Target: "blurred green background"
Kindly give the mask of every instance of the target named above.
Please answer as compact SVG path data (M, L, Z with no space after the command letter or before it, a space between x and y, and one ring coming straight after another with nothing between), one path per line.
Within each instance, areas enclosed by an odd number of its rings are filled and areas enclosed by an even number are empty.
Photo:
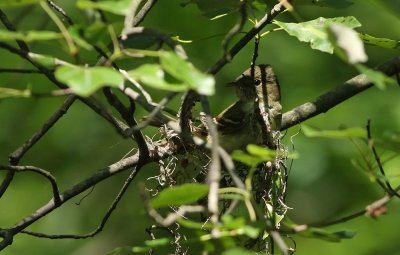
M299 152L300 158L294 161L290 171L287 205L291 208L289 216L298 223L314 223L336 219L362 209L367 205L385 195L363 171L356 169L351 163L351 159L361 159L362 155L351 141L308 138L298 133L300 126L295 126L287 132L284 141L287 146ZM33 165L49 170L55 175L62 191L103 167L117 161L136 146L132 141L123 140L110 125L78 101L37 145L22 159L20 165ZM282 92L282 103L285 111L314 98L357 74L356 70L334 56L313 50L281 31L272 33L261 40L258 63L269 63L273 65L279 78ZM58 240L40 239L22 234L16 236L13 244L3 251L4 255L39 254L105 254L115 247L139 245L148 237L144 229L151 224L143 210L137 186L140 182L155 183L147 179L157 173L157 165L153 164L143 169L100 234L88 240ZM142 24L193 42L184 45L190 58L199 69L206 70L222 56L221 43L223 36L238 18L235 14L212 21L202 15L195 5L189 4L184 8L180 5L183 1L159 1ZM319 240L295 237L298 255L336 254L360 254L364 255L381 254L391 255L400 254L399 234L400 202L396 199L388 205L388 214L376 220L364 217L328 228L334 230L354 230L359 233L352 239L336 243L330 243ZM322 129L336 129L342 126L353 127L364 127L369 117L372 121L374 137L382 137L388 132L398 132L400 127L400 89L393 86L383 90L373 88L310 120L305 124ZM84 194L77 197L32 225L29 230L52 234L82 234L92 231L98 224L129 173L128 170L100 184L77 206ZM0 100L0 164L7 164L7 156L35 132L63 102L64 98L41 98L37 99L14 99ZM13 182L0 202L0 228L7 228L33 212L51 198L51 187L42 177L31 173L21 173L16 175ZM346 9L335 9L307 4L297 6L297 12L304 21L319 17L355 16L363 26L356 30L380 37L400 39L400 20L371 2L359 0ZM254 43L249 43L217 76L217 93L210 99L214 115L235 100L233 93L223 85L234 79L250 64ZM57 29L39 7L30 7L25 9L5 9L7 14L20 30L39 29ZM40 75L0 74L0 86L24 89L29 85L37 92L48 92L56 88ZM397 55L399 51L366 46L369 59L368 66L372 67ZM55 54L61 58L68 58L63 45L54 41L32 44L34 52L46 54ZM1 68L28 68L30 65L0 48ZM78 22L84 22L84 12L75 8L75 1L56 1ZM399 184L399 159L395 158L384 166L393 185ZM97 61L90 52L81 57L84 62L93 64ZM287 13L277 19L284 21L296 21ZM165 92L153 91L155 100L164 97ZM168 106L177 110L179 97ZM364 153L369 153L368 149L360 143ZM6 172L0 172L0 180L4 178ZM153 135L156 130L150 130L148 134Z

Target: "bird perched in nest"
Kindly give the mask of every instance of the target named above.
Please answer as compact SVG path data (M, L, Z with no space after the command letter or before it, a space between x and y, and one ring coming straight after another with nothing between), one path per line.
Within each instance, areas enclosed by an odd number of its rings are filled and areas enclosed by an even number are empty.
M262 144L264 140L263 133L263 129L268 132L279 131L281 119L280 88L275 73L270 65L256 65L253 70L253 75L251 67L243 73L233 82L229 83L229 86L233 87L239 99L215 117L214 121L217 127L219 138L219 143L226 151L230 152L236 149L243 149L249 144ZM264 122L268 122L267 126L268 130L265 130L264 126ZM206 138L210 139L210 135Z

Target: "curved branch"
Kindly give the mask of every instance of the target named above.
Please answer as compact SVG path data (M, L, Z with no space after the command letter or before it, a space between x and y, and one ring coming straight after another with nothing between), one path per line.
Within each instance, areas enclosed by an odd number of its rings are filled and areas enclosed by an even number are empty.
M354 77L343 84L320 96L310 102L307 102L287 112L283 116L281 130L287 129L319 114L326 112L340 103L365 90L373 86L373 83L369 81L365 75L361 74ZM393 75L400 72L400 56L398 56L376 67L375 69L384 73L389 76Z

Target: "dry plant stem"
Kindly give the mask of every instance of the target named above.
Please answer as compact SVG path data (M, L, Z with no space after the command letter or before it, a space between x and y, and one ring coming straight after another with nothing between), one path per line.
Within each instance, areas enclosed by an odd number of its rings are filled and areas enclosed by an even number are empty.
M9 155L9 160L12 165L17 165L26 152L42 138L50 129L62 116L66 114L68 110L75 101L78 98L74 95L71 95L67 97L67 98L63 103L61 107L51 116L37 132L22 145L19 148Z
M136 15L137 10L139 6L143 0L132 0L124 20L124 27L122 31L121 35L123 39L126 38L126 31L133 27L133 22Z
M365 90L373 86L373 83L370 82L365 75L359 75L347 81L343 84L322 95L310 102L305 103L285 113L282 118L282 123L281 130L284 130L315 116L326 112L340 103ZM389 76L395 75L395 74L400 72L400 56L398 56L376 67L375 69L384 73Z
M211 214L211 222L217 225L219 216L218 201L218 197L219 183L221 176L221 172L220 159L218 149L219 146L217 129L210 114L210 108L208 100L204 95L200 97L203 109L206 115L206 122L211 138L211 161L207 177L209 185L208 204L208 210ZM213 229L213 235L217 234L216 229Z
M52 187L54 200L56 205L59 205L61 201L58 186L55 177L49 172L43 169L37 167L31 166L6 166L0 165L0 170L6 170L16 172L20 172L29 171L37 173L48 179Z

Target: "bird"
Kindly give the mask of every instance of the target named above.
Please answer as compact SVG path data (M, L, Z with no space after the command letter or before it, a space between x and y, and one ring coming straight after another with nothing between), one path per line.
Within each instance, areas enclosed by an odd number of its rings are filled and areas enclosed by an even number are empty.
M263 121L268 123L269 128L266 132L279 131L281 119L280 89L276 76L271 66L263 64L254 66L253 68L249 68L227 86L233 87L238 98L234 103L220 113L214 118L214 122L217 128L220 146L224 148L228 153L238 149L243 149L249 144L262 144L264 140L263 133ZM210 135L208 135L207 140L210 140ZM264 115L260 118L259 114Z

